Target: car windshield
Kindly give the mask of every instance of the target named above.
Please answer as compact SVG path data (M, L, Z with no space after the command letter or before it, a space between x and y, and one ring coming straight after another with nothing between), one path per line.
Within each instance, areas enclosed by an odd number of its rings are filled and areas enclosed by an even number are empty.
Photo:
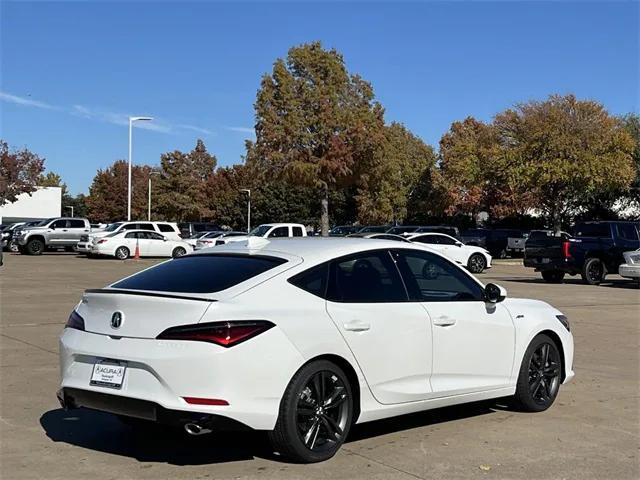
M54 220L56 219L54 218L49 218L39 222L32 226L39 226L37 227L45 226Z
M152 291L176 292L183 293L212 293L227 289L286 262L285 259L273 257L249 255L214 255L190 255L171 260L150 268L116 283L112 287L117 288Z
M272 227L268 225L260 225L254 229L248 234L251 236L259 236L261 237L265 235Z
M112 232L114 231L122 225L122 222L117 222L119 223L113 223L108 225L104 230L104 231L108 232Z

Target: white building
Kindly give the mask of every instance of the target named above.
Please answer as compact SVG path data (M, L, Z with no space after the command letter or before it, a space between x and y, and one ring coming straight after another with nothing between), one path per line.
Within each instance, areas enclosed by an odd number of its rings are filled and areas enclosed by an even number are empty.
M59 187L39 187L30 195L25 193L18 196L15 202L0 206L0 224L24 221L32 221L61 216L62 204L62 189Z

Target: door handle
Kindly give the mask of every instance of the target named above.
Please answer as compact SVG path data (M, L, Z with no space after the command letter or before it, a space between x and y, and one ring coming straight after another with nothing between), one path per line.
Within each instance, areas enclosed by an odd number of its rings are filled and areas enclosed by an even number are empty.
M443 315L438 317L434 318L433 323L434 325L439 326L451 326L455 324L456 320L453 318Z
M345 330L349 331L358 332L366 331L370 329L370 325L369 323L357 320L355 320L344 324L344 326Z

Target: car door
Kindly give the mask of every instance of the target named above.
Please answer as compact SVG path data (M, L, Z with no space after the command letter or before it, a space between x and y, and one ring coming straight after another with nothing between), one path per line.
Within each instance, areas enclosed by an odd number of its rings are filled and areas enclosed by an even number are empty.
M135 255L136 248L137 248L140 256L147 256L147 251L146 232L132 231L134 232L128 232L124 234L124 238L121 243L129 249L131 257Z
M396 266L388 250L375 250L341 258L330 263L327 293L327 312L347 343L364 375L374 397L382 404L394 404L427 399L431 393L429 378L431 371L431 329L428 316L419 303L410 302Z
M443 234L438 234L433 236L438 238L437 239L439 250L443 252L445 255L459 264L466 265L469 256L462 243L447 235Z
M147 255L150 256L166 257L171 255L173 243L166 240L164 236L154 232L145 232L147 245Z
M439 397L496 389L508 386L511 382L511 373L514 360L515 328L510 314L503 305L484 302L484 288L465 271L444 258L430 252L404 249L393 251L411 300L421 303L431 319L433 342L433 365L430 379L434 396Z
M64 245L68 241L69 231L68 225L68 221L64 219L60 219L53 222L50 226L50 230L48 243L53 246L58 245Z

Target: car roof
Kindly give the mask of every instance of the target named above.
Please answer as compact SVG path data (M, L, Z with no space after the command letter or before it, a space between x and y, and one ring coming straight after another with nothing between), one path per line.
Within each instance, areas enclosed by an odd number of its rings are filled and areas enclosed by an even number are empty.
M293 257L303 258L305 265L321 263L331 259L360 252L381 249L393 249L404 248L425 251L424 246L390 240L352 237L293 237L291 238L276 238L270 239L256 238L255 242L249 241L234 242L196 251L190 255L223 253L225 254L232 253L268 255L289 259Z

